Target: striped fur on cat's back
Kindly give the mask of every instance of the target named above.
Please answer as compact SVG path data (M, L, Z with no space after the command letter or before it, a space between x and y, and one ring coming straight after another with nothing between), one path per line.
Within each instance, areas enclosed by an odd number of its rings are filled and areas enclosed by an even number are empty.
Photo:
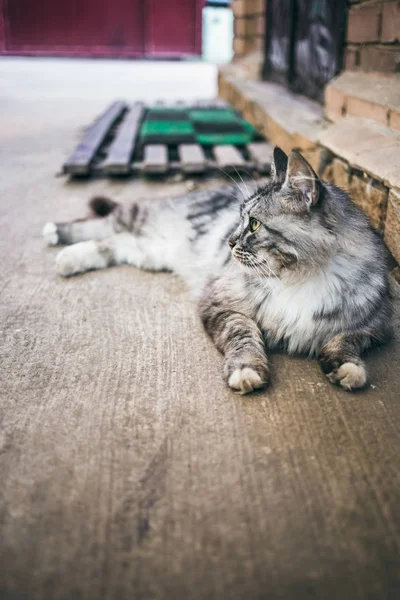
M188 194L179 198L136 202L127 208L103 197L91 201L92 217L70 223L48 223L42 232L49 245L70 244L59 253L56 260L58 273L63 276L124 263L151 270L170 270L181 276L199 299L199 313L206 330L224 357L223 374L230 387L244 394L265 387L269 378L267 350L279 347L292 354L299 353L317 357L323 371L331 382L350 390L365 386L367 375L360 354L372 345L384 341L390 333L391 307L389 298L384 246L363 215L344 191L320 180L303 157L294 151L288 157L276 147L271 180L251 196L243 199L236 185Z

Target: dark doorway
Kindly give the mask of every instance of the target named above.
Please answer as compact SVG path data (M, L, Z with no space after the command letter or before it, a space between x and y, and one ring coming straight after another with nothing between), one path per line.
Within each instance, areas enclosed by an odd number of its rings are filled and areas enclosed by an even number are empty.
M333 2L326 0L268 0L267 7L266 55L264 67L264 77L288 86L291 90L322 102L324 87L341 68L346 19L346 0L337 0Z

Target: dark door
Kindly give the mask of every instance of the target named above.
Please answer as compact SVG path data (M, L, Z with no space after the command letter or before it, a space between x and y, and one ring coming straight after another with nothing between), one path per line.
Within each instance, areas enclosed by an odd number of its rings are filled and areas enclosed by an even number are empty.
M292 13L294 5L294 0L287 0L273 1L268 1L267 8L267 39L266 58L264 67L266 77L279 83L284 84L290 80L292 63L292 30L293 22Z
M56 56L104 56L108 57L131 56L136 57L160 55L173 56L201 53L201 13L203 0L0 0L0 52L4 54L24 54Z
M284 0L268 0L267 7L266 57L264 72L265 78L275 80L284 83L294 91L322 101L325 86L341 68L342 54L346 20L346 0Z

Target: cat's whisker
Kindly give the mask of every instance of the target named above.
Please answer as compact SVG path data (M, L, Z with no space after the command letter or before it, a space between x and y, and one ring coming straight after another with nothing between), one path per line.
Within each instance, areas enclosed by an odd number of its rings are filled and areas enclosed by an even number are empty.
M244 200L246 200L247 199L242 189L238 183L230 174L220 167L217 167L219 171L220 171L228 177L230 178L233 183L239 190L242 195Z
M274 277L278 277L277 273L263 260L262 262L261 260L260 267L261 265L267 269L269 273L273 275Z
M265 267L259 264L257 264L257 268L261 274L263 283L267 285L271 290L272 288L270 280L271 276L272 273L268 271L265 270Z
M260 281L263 285L264 288L265 284L270 290L272 290L272 286L270 280L270 275L263 272L262 268L258 264L254 262L254 267L253 267L257 273Z
M265 280L267 279L265 274L257 263L254 258L249 256L248 258L249 264L249 265L254 271L258 277L261 283L266 283L270 286L269 282Z
M269 288L270 286L270 284L268 280L262 272L258 267L259 266L256 266L254 267L258 275L260 283L261 283L264 285L266 284Z
M230 196L236 200L238 201L238 199L236 195L234 193L230 192L225 192Z
M251 195L252 194L250 194L247 186L243 178L237 168L235 166L235 170L240 179L245 187L246 192L248 196L249 199Z

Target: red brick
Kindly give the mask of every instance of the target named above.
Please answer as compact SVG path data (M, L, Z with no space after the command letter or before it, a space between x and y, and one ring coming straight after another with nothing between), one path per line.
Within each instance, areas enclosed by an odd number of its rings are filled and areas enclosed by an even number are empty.
M349 189L352 200L359 206L368 217L372 226L382 234L384 227L388 198L388 193L386 188L376 181L352 174Z
M368 42L375 42L379 41L379 25L381 10L381 6L379 2L378 4L371 4L363 5L359 7L350 9L348 17L347 42L351 42L361 43Z
M264 52L265 47L265 43L264 38L258 37L252 37L242 38L238 37L234 38L233 45L233 49L236 56L244 56L251 53L256 52Z
M266 8L266 0L254 0L254 9L257 14L265 14Z
M242 17L247 16L248 12L247 2L244 0L235 0L231 5L234 17Z
M333 183L344 190L348 191L349 187L349 182L350 176L348 164L343 161L337 158L335 158L332 163L332 169Z
M234 21L234 25L235 35L246 37L259 37L258 28L258 17L246 17L244 18L236 18Z
M321 146L316 146L307 150L303 150L302 153L303 156L312 167L317 174L318 174L320 168L321 162L321 157L323 150Z
M400 111L390 111L389 120L389 125L392 129L400 131Z
M242 114L246 120L252 123L254 123L254 101L248 98L242 110Z
M235 18L234 21L234 33L236 37L246 37L248 34L248 25L249 19L245 18Z
M339 89L333 85L328 85L325 90L325 113L328 118L335 121L343 117L346 107L346 99L344 93Z
M372 72L393 73L398 72L400 65L400 46L389 47L379 46L366 46L361 48L360 49L360 70L367 72Z
M383 106L369 101L364 99L353 97L347 97L347 114L353 116L362 117L373 120L386 126L388 121L387 117L388 109Z
M353 70L358 69L360 63L360 59L359 50L356 48L346 48L345 55L345 70Z
M263 15L261 15L257 17L256 22L256 33L261 36L264 36L265 34L266 25L265 16Z
M254 50L256 50L258 52L264 52L265 48L265 42L264 38L260 37L261 38L256 38L254 42Z
M251 37L256 37L257 35L257 17L251 17L253 18L249 18L248 29L248 35Z
M239 55L242 56L251 52L254 51L254 40L250 38L245 38L235 37L233 41L233 48L235 55Z
M265 0L245 0L246 6L247 14L252 15L256 15L265 13L265 7L266 9Z
M389 2L383 4L382 21L382 25L381 40L385 42L392 42L400 39L400 1L393 1Z
M335 157L331 162L326 165L321 175L323 180L328 182L334 184L344 190L349 191L349 185L350 177L349 166L343 161Z
M400 263L400 190L396 190L392 189L389 194L389 198L386 217L384 239L389 249L398 263Z

